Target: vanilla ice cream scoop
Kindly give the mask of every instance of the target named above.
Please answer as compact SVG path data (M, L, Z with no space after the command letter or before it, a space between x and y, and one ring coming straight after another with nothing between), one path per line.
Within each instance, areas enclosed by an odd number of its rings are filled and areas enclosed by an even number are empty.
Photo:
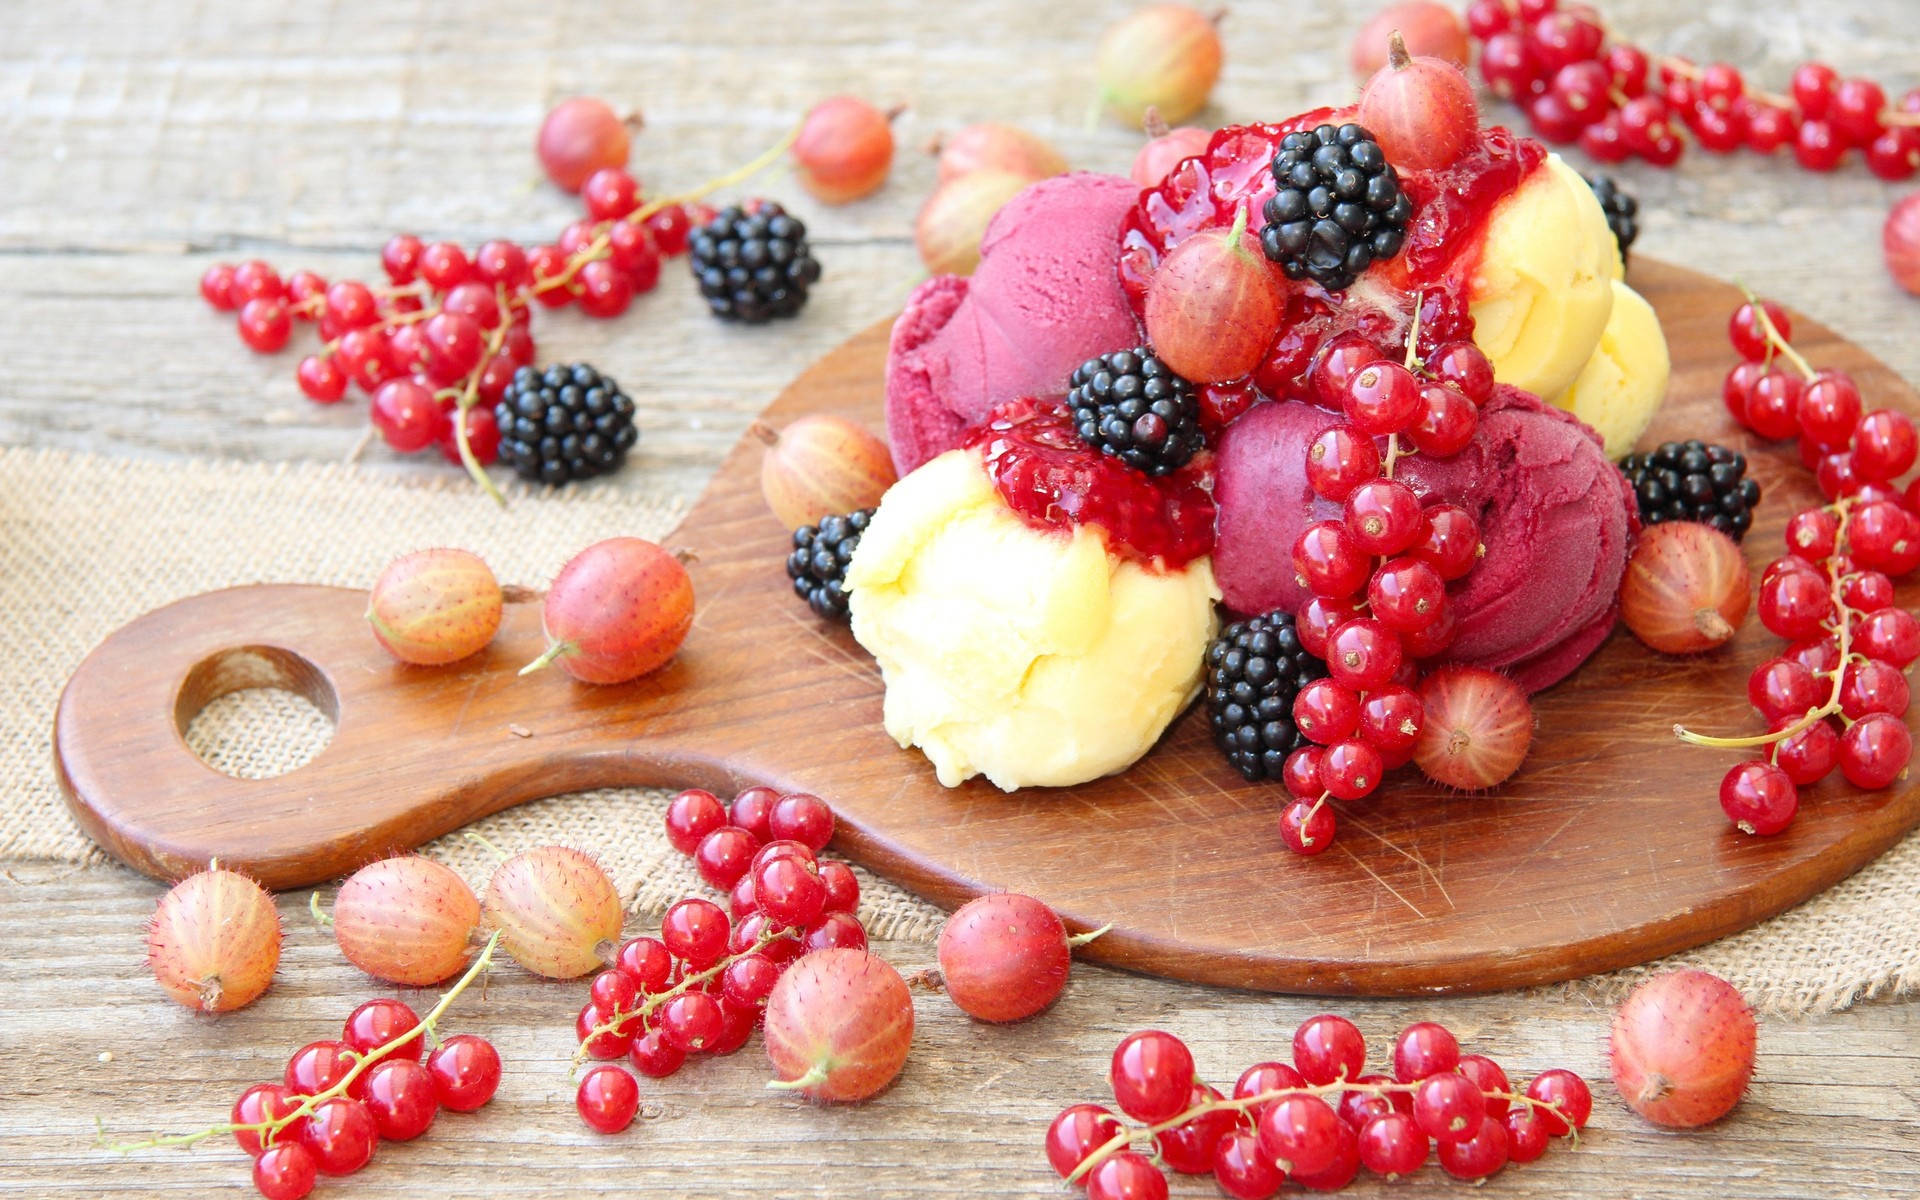
M1121 771L1144 755L1200 689L1204 648L1215 630L1214 602L1219 596L1207 556L1173 568L1114 553L1106 532L1093 521L1046 528L1013 510L989 473L988 452L976 445L946 452L910 473L885 494L847 571L854 636L878 661L885 681L884 728L902 747L919 746L947 787L981 774L1002 789L1076 784Z

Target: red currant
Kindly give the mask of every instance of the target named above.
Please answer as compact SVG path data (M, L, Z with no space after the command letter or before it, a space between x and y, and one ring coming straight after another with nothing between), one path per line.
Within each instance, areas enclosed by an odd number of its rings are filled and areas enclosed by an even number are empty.
M864 927L857 918L847 912L827 912L818 922L807 930L804 940L804 951L809 952L822 949L839 948L864 949L868 944Z
M1754 102L1747 114L1746 146L1759 155L1772 155L1794 137L1795 124L1791 113L1774 105Z
M726 809L712 792L701 789L686 789L674 795L669 802L665 814L666 834L674 848L685 854L692 854L709 833L729 823Z
M638 1085L632 1074L617 1066L603 1065L592 1068L582 1078L576 1094L576 1107L583 1120L592 1128L603 1134L617 1133L627 1128L637 1114L639 1101Z
M1371 1118L1359 1133L1359 1150L1362 1162L1369 1170L1390 1180L1408 1175L1415 1171L1426 1161L1430 1148L1429 1138L1410 1115L1396 1112Z
M1381 686L1391 679L1400 666L1402 650L1399 638L1378 619L1356 618L1336 628L1329 639L1327 663L1332 680L1357 692Z
M675 1073L684 1063L686 1056L684 1051L667 1041L658 1030L650 1030L634 1039L629 1055L629 1061L636 1070L651 1078L666 1078Z
M364 1167L372 1157L379 1137L372 1114L360 1100L338 1095L318 1104L297 1123L297 1139L310 1151L319 1173L331 1176L349 1175Z
M1802 122L1797 130L1793 144L1795 158L1804 169L1817 172L1827 172L1836 169L1845 155L1847 143L1828 121L1810 119Z
M220 263L209 267L200 279L200 290L203 297L210 306L219 311L231 311L239 305L240 299L233 294L233 284L235 269L229 264Z
M343 398L348 382L347 374L331 356L308 355L302 359L296 370L296 380L303 393L317 403L331 404Z
M1798 795L1796 787L1783 769L1766 761L1754 760L1735 765L1722 780L1719 791L1722 809L1733 824L1745 833L1769 836L1784 830L1792 821L1798 806Z
M1327 747L1322 759L1321 776L1327 791L1340 799L1353 800L1364 798L1376 789L1384 772L1385 766L1380 752L1368 743L1357 739L1348 739Z
M713 830L701 840L694 853L695 863L700 875L709 885L721 890L730 890L747 871L760 844L753 834L736 826L729 825Z
M1186 1104L1195 1075L1192 1055L1183 1042L1172 1034L1150 1029L1127 1036L1115 1049L1110 1063L1109 1082L1121 1110L1139 1121L1151 1124L1162 1122L1179 1113Z
M1814 563L1822 562L1835 552L1839 529L1838 517L1832 512L1823 508L1805 510L1792 517L1786 526L1785 537L1789 552L1800 559Z
M1282 812L1279 822L1279 831L1283 844L1295 853L1310 857L1322 852L1332 844L1337 830L1337 820L1331 808L1317 799L1295 798Z
M454 1112L473 1112L489 1102L497 1089L501 1076L501 1063L497 1052L489 1042L475 1035L460 1034L449 1038L429 1054L426 1065L434 1083L436 1096L441 1106Z
M691 969L702 970L715 964L726 954L732 927L727 915L718 905L701 898L688 898L678 902L668 909L662 920L661 940L670 953L686 962Z
M1497 1062L1483 1055L1462 1055L1455 1070L1473 1082L1486 1094L1486 1111L1492 1117L1503 1117L1509 1110L1511 1102L1494 1094L1511 1091L1511 1085L1507 1075Z
M1910 700L1907 679L1902 671L1886 663L1869 659L1864 662L1849 664L1843 679L1840 699L1842 712L1846 718L1856 721L1871 713L1885 713L1898 717L1906 713Z
M1832 598L1825 582L1810 571L1783 571L1762 583L1757 606L1761 620L1768 630L1785 639L1798 640L1813 636L1833 614Z
M1166 1200L1169 1191L1166 1177L1147 1156L1131 1151L1123 1151L1103 1160L1086 1176L1087 1200Z
M312 1192L317 1178L317 1167L312 1154L302 1143L283 1140L261 1153L253 1165L252 1176L256 1189L265 1200L301 1200Z
M389 1141L406 1141L421 1136L431 1127L439 1110L433 1079L417 1060L409 1058L387 1058L368 1069L364 1082L364 1101L380 1136Z
M1599 55L1604 39L1604 34L1599 24L1584 13L1569 10L1551 13L1534 23L1530 30L1532 50L1546 72L1556 71L1568 65L1593 60Z
M1833 90L1837 81L1837 75L1832 68L1822 63L1810 62L1797 67L1791 78L1790 91L1797 110L1803 118L1822 118L1828 113Z
M237 320L237 329L243 341L254 351L260 353L275 353L285 346L291 334L292 323L284 302L274 298L254 298L246 301L240 308Z
M1237 1129L1220 1139L1214 1149L1213 1171L1217 1185L1225 1194L1238 1200L1267 1200L1277 1192L1286 1175L1260 1152L1257 1135L1249 1130Z
M774 840L776 835L772 831L772 813L780 797L778 790L765 786L756 786L745 789L736 796L729 809L730 820L735 825L746 830L763 843Z
M1172 1170L1184 1174L1205 1174L1213 1171L1215 1147L1222 1138L1239 1127L1239 1115L1231 1109L1218 1109L1195 1117L1156 1136L1155 1146L1163 1163ZM1220 1092L1197 1080L1191 1087L1187 1108L1221 1100Z
M629 1052L638 1022L615 1028L600 1028L608 1025L616 1018L616 1014L590 1002L580 1009L576 1017L575 1028L576 1039L590 1056L601 1059L620 1058Z
M1420 1128L1442 1145L1474 1138L1486 1116L1484 1095L1478 1086L1464 1076L1449 1070L1424 1076L1414 1094L1413 1116Z
M1482 48L1480 59L1480 69L1483 78L1495 95L1508 100L1516 100L1531 95L1541 79L1542 69L1524 37L1516 32L1501 32L1487 39Z
M664 990L668 985L673 965L671 955L663 943L651 937L642 936L631 939L622 945L616 955L616 968L630 979L640 993L653 994Z
M1301 581L1314 595L1337 599L1351 596L1367 583L1371 566L1368 556L1346 525L1338 521L1322 521L1308 526L1301 534L1293 547L1292 561Z
M1553 1136L1566 1136L1572 1129L1585 1128L1591 1111L1592 1103L1591 1092L1583 1079L1575 1073L1564 1069L1553 1069L1541 1073L1532 1080L1526 1090L1526 1096L1551 1110L1535 1109Z
M1479 528L1473 518L1465 509L1456 505L1442 504L1426 510L1426 535L1409 551L1414 557L1432 566L1442 580L1449 582L1462 578L1471 571L1482 553Z
M690 990L674 996L657 1013L655 1024L669 1043L688 1053L711 1050L723 1031L723 1018L718 1001L706 992Z
M285 1084L290 1091L303 1096L317 1095L332 1088L340 1082L356 1064L360 1056L344 1041L326 1040L311 1043L297 1051L289 1060L284 1071Z
M1393 1052L1394 1079L1403 1084L1425 1079L1429 1076L1453 1071L1459 1063L1460 1052L1457 1040L1445 1027L1433 1022L1418 1022L1403 1029L1395 1041Z
M1853 431L1852 453L1856 474L1865 479L1880 482L1890 482L1912 467L1920 447L1912 421L1903 413L1881 409L1865 413Z
M1507 1112L1504 1119L1508 1140L1508 1155L1510 1161L1523 1164L1535 1161L1543 1155L1550 1139L1545 1121L1528 1105Z
M1812 671L1800 663L1784 658L1775 658L1762 663L1750 674L1747 687L1749 701L1765 720L1772 722L1785 717L1802 715L1820 701L1820 686Z
M811 863L787 856L756 865L752 872L758 909L777 925L802 928L813 924L822 914L826 897L825 887Z
M418 275L437 291L447 291L467 279L471 269L470 263L461 247L451 242L437 242L424 247L418 262Z
M1464 1139L1440 1141L1436 1156L1446 1172L1458 1179L1480 1180L1498 1172L1507 1163L1509 1154L1507 1129L1503 1121L1490 1116L1483 1116L1472 1134Z
M1352 735L1358 723L1359 699L1351 689L1330 678L1312 681L1295 696L1292 715L1299 732L1311 740L1324 746L1340 741Z
M1122 1131L1123 1127L1108 1109L1095 1104L1076 1104L1060 1112L1050 1125L1045 1140L1045 1151L1050 1164L1063 1179L1079 1168L1093 1152Z
M1388 361L1368 363L1349 378L1344 390L1343 405L1350 420L1364 434L1382 436L1408 430L1418 418L1422 407L1419 381L1404 366Z
M1823 372L1804 388L1797 413L1802 436L1824 448L1837 450L1847 448L1860 421L1861 399L1858 390L1848 376L1839 372Z
M344 1024L342 1040L349 1048L363 1055L388 1043L416 1028L420 1022L413 1009L399 1000L382 998L368 1001L355 1008ZM408 1058L417 1061L425 1051L426 1038L417 1037L385 1055L383 1061L392 1061L397 1058Z
M857 878L845 863L831 861L820 864L819 868L821 880L826 889L826 900L823 906L825 912L830 913L838 912L852 914L858 908L859 886Z
M1394 555L1402 553L1421 539L1424 533L1424 517L1417 497L1405 483L1396 480L1376 479L1355 488L1345 501L1343 523L1351 545L1362 555ZM1351 594L1347 592L1322 594Z
M1803 730L1775 744L1772 757L1775 763L1795 785L1804 786L1813 784L1826 777L1837 763L1839 740L1831 725L1825 721L1818 721ZM1798 723L1798 717L1775 723L1775 731Z
M1453 388L1437 384L1426 384L1419 389L1423 409L1409 433L1410 440L1421 453L1435 459L1450 458L1464 450L1471 441L1477 429L1478 413L1472 402Z
M1359 485L1379 476L1381 457L1372 438L1360 435L1349 426L1335 426L1322 432L1309 445L1306 463L1306 479L1317 494L1330 501L1341 502Z
M298 1107L301 1098L291 1089L279 1084L264 1083L254 1085L245 1090L235 1102L230 1114L230 1123L236 1126L254 1125L284 1117ZM259 1157L263 1150L259 1132L247 1129L236 1129L233 1133L238 1144L250 1156Z
M396 234L383 247L381 257L383 267L390 281L395 284L405 284L413 281L417 274L424 247L420 239L410 234Z
M691 222L687 212L682 206L676 204L664 207L647 218L645 224L660 253L667 256L677 256L686 250L691 228Z
M1888 106L1884 90L1870 79L1849 78L1835 87L1830 107L1830 120L1837 133L1853 146L1867 146L1885 129L1883 112Z
M1314 1096L1290 1096L1278 1100L1265 1110L1257 1123L1258 1148L1290 1175L1314 1174L1331 1166L1336 1162L1344 1126L1332 1108L1324 1101Z
M1839 763L1844 777L1855 786L1871 790L1889 786L1907 768L1912 748L1911 736L1902 719L1887 713L1873 713L1847 728L1840 738Z
M1386 357L1380 347L1361 334L1347 333L1329 340L1321 349L1310 370L1310 376L1316 392L1323 405L1337 409L1345 402L1349 381L1366 366L1383 361Z
M1300 1023L1293 1036L1293 1059L1299 1074L1308 1084L1321 1085L1341 1080L1357 1080L1364 1070L1366 1051L1364 1038L1352 1021L1338 1015L1322 1014Z
M1889 664L1903 670L1920 657L1920 622L1908 610L1890 607L1870 612L1858 622L1855 632L1854 649L1871 659Z
M1288 755L1282 769L1282 782L1291 796L1310 800L1317 799L1325 790L1318 770L1324 748L1315 745L1301 746Z
M1773 352L1772 346L1757 316L1753 303L1747 302L1736 308L1729 320L1728 337L1735 351L1749 361L1761 362L1770 358ZM1771 301L1760 301L1761 305L1779 337L1784 341L1791 342L1791 322L1783 308Z

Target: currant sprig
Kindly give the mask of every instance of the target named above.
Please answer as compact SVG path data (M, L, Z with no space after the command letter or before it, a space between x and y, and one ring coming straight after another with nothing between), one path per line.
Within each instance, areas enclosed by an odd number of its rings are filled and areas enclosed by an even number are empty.
M623 1009L581 1031L580 1045L571 1059L570 1076L592 1056L591 1047L597 1038L606 1037L619 1040L630 1039L638 1029L644 1029L651 1017L674 999L691 991L704 989L704 985L721 976L734 964L752 955L757 955L776 942L799 939L800 933L793 929L768 929L763 931L748 948L729 953L709 967L686 974L677 982L661 991L643 996L631 1007Z
M358 1080L382 1060L422 1038L438 1040L437 1023L471 984L489 969L501 934L491 935L464 974L415 1025L356 1056L353 1065L332 1084L300 1098L298 1103L281 1115L249 1123L228 1123L215 1125L190 1134L161 1136L136 1142L121 1143L106 1141L103 1128L97 1144L119 1154L143 1149L169 1147L189 1148L213 1137L243 1133L252 1134L264 1145L273 1145L275 1138L327 1101L347 1095Z

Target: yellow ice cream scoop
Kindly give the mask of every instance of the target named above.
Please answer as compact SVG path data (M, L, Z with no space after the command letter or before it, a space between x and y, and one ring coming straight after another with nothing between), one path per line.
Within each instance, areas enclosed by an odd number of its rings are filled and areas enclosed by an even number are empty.
M1215 628L1214 603L1220 595L1205 557L1175 571L1155 571L1109 553L1104 534L1090 524L1056 532L1031 527L1003 502L975 448L939 455L892 486L873 517L847 570L854 636L878 661L885 681L884 728L902 746L919 746L947 787L981 774L1002 789L1076 784L1123 770L1143 755L1199 691L1205 647Z
M1474 340L1489 357L1498 380L1546 398L1560 395L1575 381L1598 345L1615 303L1612 282L1622 274L1618 249L1602 208L1585 181L1556 155L1550 155L1490 217L1479 263L1469 281L1469 308L1475 324Z
M1670 375L1669 351L1658 318L1646 300L1620 280L1613 281L1614 303L1600 342L1572 385L1551 402L1573 413L1602 436L1607 456L1617 459L1629 453L1664 399Z

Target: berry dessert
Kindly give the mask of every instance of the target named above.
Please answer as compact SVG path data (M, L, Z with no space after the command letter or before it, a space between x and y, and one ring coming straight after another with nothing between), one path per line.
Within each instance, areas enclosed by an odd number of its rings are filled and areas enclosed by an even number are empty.
M947 787L981 774L1002 788L1070 785L1122 770L1141 757L1200 690L1202 656L1215 628L1214 605L1219 595L1208 560L1215 513L1198 462L1157 477L1135 469L1084 441L1064 400L1024 398L996 409L961 445L914 471L889 490L864 532L845 576L855 638L878 660L885 678L884 724L897 743L921 747Z

